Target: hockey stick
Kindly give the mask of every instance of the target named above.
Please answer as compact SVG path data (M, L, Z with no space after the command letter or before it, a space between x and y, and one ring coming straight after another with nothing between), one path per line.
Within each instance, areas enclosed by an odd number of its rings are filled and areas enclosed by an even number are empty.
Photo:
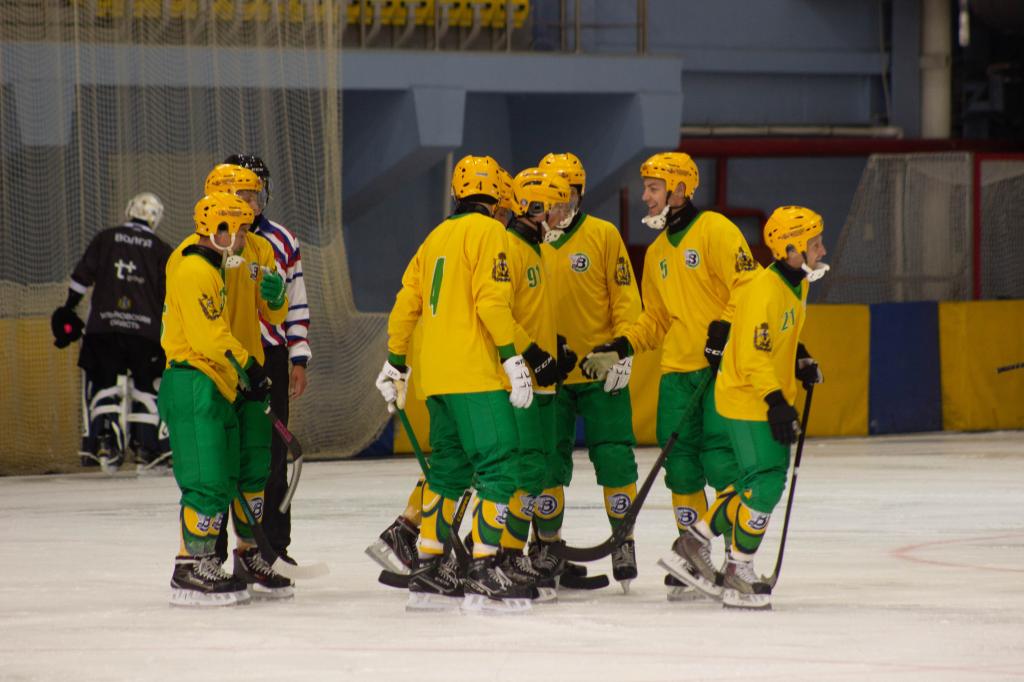
M668 454L675 445L682 427L702 400L713 375L709 373L690 397L677 426L659 454L651 470L637 494L635 499L612 534L607 540L596 546L579 548L566 545L552 545L551 550L555 555L570 561L590 562L600 559L610 554L625 541L632 531L641 508Z
M327 565L321 562L299 565L290 563L282 558L274 549L239 486L238 491L238 500L251 530L261 556L271 566L272 570L292 580L321 577L330 573Z
M1018 369L1024 368L1024 362L1020 362L1022 363L1017 363L996 368L997 373L1002 373Z
M807 430L814 385L812 383L808 388L801 421L801 431L798 441L790 483L778 555L772 575L764 580L773 589L779 578L788 531L795 488Z
M303 458L303 452L301 444L272 409L268 400L265 411L273 427L278 433L293 458L293 472L285 494L278 508L280 513L287 513L297 488L301 474ZM243 388L248 389L249 385L248 377L244 370L234 357L229 349L225 354L237 373L239 382Z

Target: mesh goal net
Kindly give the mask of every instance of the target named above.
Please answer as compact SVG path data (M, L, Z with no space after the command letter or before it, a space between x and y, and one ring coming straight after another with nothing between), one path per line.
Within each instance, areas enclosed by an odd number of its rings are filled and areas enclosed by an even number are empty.
M874 155L869 158L838 241L828 260L834 265L817 300L828 303L876 303L929 300L965 300L974 298L977 283L982 298L1024 298L1024 239L1021 232L1024 219L1024 156L1007 155L993 158L967 153L937 153L933 154ZM976 238L980 235L979 260L975 259ZM980 272L975 272L975 262L980 263Z
M5 247L0 252L0 474L77 470L82 414L77 344L60 351L52 345L49 314L65 300L70 273L94 233L121 222L126 201L141 190L157 193L166 207L158 235L173 246L192 231L192 211L209 168L233 152L262 155L271 170L272 197L266 215L292 229L299 237L311 312L310 344L313 350L309 391L294 407L291 425L309 451L343 456L360 451L377 436L387 420L381 402L362 399L377 372L385 331L385 315L360 313L354 306L341 225L341 35L344 3L159 0L0 0L0 229ZM77 308L84 319L89 298Z

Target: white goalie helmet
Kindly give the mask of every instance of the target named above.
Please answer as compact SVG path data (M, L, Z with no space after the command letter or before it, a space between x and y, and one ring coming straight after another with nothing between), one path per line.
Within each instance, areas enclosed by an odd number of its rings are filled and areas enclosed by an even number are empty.
M150 228L155 230L162 217L164 211L164 207L160 199L154 194L150 192L143 192L133 197L128 203L125 210L125 218L128 220L136 219L145 221L149 224Z

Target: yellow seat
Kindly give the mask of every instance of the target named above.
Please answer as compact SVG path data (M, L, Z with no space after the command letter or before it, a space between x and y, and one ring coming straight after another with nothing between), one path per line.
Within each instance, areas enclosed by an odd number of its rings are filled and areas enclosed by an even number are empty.
M529 13L529 4L528 0L513 0L512 5L513 28L522 28ZM505 0L492 0L494 7L493 13L491 17L490 27L497 29L503 29L506 25L506 4Z
M434 0L396 0L396 5L393 10L392 23L398 26L405 26L408 14L408 8L414 8L413 20L415 25L433 25L434 21Z

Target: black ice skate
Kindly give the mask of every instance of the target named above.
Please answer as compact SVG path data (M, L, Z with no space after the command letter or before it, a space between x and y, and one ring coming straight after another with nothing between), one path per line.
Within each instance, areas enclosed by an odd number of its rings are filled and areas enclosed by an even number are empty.
M157 453L145 447L139 446L136 452L135 458L137 467L137 473L144 476L149 475L157 476L166 475L171 472L171 452Z
M411 573L409 580L409 595L406 607L407 611L432 611L456 609L460 606L464 596L462 580L459 574L458 561L453 551L449 551L444 555L435 556L422 561L418 568Z
M758 577L754 572L752 560L740 560L730 557L726 565L723 580L722 602L724 607L757 610L768 610L772 609L771 600L771 586Z
M396 573L406 575L417 568L419 563L416 545L419 533L419 529L403 516L399 516L391 525L384 530L376 541L366 548L365 553L386 570Z
M551 602L557 600L556 584L554 577L542 575L534 568L530 559L520 551L504 548L500 548L497 561L501 569L515 584L523 586L529 589L533 600L538 603Z
M108 474L112 474L118 471L124 460L124 455L117 443L115 438L109 435L103 435L98 438L97 452L96 457L103 472Z
M625 594L629 594L630 582L638 576L635 549L635 541L631 539L625 541L611 553L611 557L614 579L619 582Z
M170 584L172 588L170 603L177 606L228 606L248 601L250 597L244 582L225 572L220 563L213 554L193 557L181 556L175 558L175 565Z
M470 561L467 577L464 582L465 597L462 603L462 609L468 611L482 611L507 613L527 611L531 609L531 590L515 584L502 570L497 564L497 556L475 558Z
M528 553L534 569L543 576L557 579L559 586L568 589L591 590L600 589L608 586L610 582L607 576L603 574L589 577L587 567L582 565L569 562L557 555L551 548L554 544L564 544L563 539L551 542L535 539L530 544Z
M257 547L251 547L245 550L234 549L234 575L245 582L252 596L261 598L274 599L290 598L294 596L294 587L291 580L275 572L269 564L261 556Z
M722 591L720 574L711 563L710 552L710 541L691 527L687 528L675 541L670 552L659 560L658 564L678 580L694 588L709 598L717 600L721 598Z

